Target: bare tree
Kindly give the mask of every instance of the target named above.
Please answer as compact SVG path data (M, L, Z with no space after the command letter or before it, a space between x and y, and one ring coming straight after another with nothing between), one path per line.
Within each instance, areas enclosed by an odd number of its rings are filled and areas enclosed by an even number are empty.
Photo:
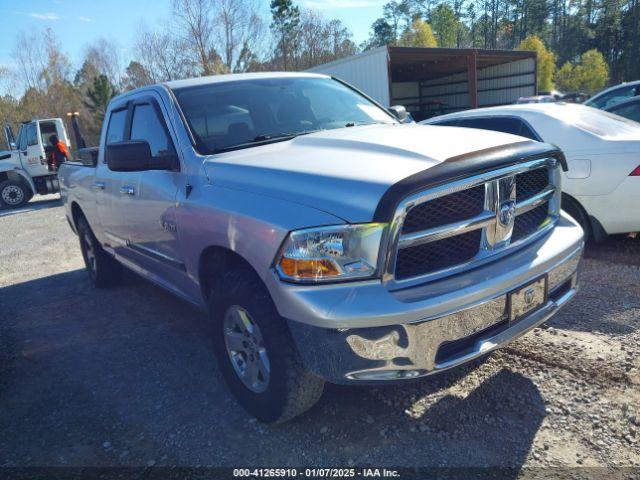
M46 58L41 39L41 35L38 33L27 34L21 31L17 38L12 52L12 56L17 66L17 75L26 89L31 88L36 89L42 87L42 81L41 74L46 66Z
M151 83L173 80L195 75L195 66L183 40L174 36L165 29L157 31L140 30L135 45L136 58L147 74Z
M123 72L123 62L119 47L115 42L108 40L104 38L100 38L85 48L84 57L84 61L93 66L98 75L103 75L107 77L111 83L117 87L121 87Z
M129 64L125 70L125 73L123 77L122 87L124 90L128 90L151 84L153 81L150 74L144 66L139 61L133 60Z
M351 39L351 32L337 19L327 21L323 16L316 12L308 10L303 10L300 16L300 22L295 36L293 57L296 69L301 70L339 58L356 53L357 48Z
M198 63L203 75L211 75L219 72L219 58L214 46L215 37L214 28L214 23L212 19L212 4L210 0L173 0L173 15L177 22L178 29L177 33Z
M218 45L222 54L222 60L230 71L237 72L246 70L261 48L261 41L264 37L265 31L265 25L253 0L216 0L214 11L214 28Z

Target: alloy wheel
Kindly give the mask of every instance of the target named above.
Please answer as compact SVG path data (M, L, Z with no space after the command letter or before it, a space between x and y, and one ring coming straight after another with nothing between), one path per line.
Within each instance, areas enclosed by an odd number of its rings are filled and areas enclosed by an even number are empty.
M90 271L91 275L95 277L97 269L96 254L90 234L89 230L85 230L83 236L85 258L87 266Z
M224 317L224 337L226 350L234 370L238 377L247 388L256 393L262 393L268 388L270 377L270 363L262 334L259 327L245 309L237 305L228 307Z

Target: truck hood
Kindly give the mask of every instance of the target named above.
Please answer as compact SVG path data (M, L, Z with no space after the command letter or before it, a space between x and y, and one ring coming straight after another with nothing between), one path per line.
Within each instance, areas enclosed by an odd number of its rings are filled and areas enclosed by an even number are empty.
M301 136L292 140L208 156L204 163L205 172L211 184L223 187L249 191L309 206L329 213L351 223L371 221L380 199L391 186L409 176L436 166L449 158L480 150L521 142L526 139L512 135L484 130L410 124L391 124L363 126L324 131Z

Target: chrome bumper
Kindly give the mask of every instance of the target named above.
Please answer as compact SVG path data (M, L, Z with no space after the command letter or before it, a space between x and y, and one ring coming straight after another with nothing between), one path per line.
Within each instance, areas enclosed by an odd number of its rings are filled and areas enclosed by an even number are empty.
M496 262L501 264L501 276L492 276L496 266L476 270L473 275L484 280L478 283L469 281L470 271L457 279L457 290L443 290L433 285L430 292L441 302L433 306L434 297L428 303L418 294L429 289L396 292L395 297L410 312L427 304L430 310L439 307L442 314L413 321L404 321L404 315L395 315L396 324L384 324L389 320L383 307L378 310L378 316L369 317L369 326L350 328L324 328L289 319L290 328L301 355L310 370L329 381L337 383L390 381L423 376L442 371L470 361L514 340L545 321L566 304L576 294L579 264L582 256L583 245L581 229L565 216L560 227L564 232L555 232L512 256ZM542 276L548 277L546 303L515 322L510 321L508 311L509 293ZM373 311L386 303L385 298L370 298L369 308ZM334 314L345 306L333 304L330 310ZM453 294L459 307L452 310L450 298ZM511 277L510 283L504 280L504 276ZM484 296L479 295L478 288L482 289Z
M500 320L505 323L502 329L498 326L500 321L496 324L496 333L478 334L475 339L473 334L456 337L456 333L464 331L464 322L459 322L460 314L444 317L438 321L410 327L414 327L411 333L407 332L409 340L407 349L399 347L398 342L391 338L381 339L375 342L371 342L354 335L347 339L353 350L357 354L373 360L382 360L385 364L375 368L346 372L345 379L370 381L383 380L392 380L425 376L458 366L484 355L518 338L544 322L556 313L576 294L576 275L567 280L572 285L554 299L550 299L543 307L510 325L507 319ZM453 354L438 361L439 346L448 341L470 338L471 347ZM464 311L465 318L472 318L476 315L482 315L481 306ZM398 368L395 360L399 358L409 359L411 363ZM476 317L486 321L489 317Z

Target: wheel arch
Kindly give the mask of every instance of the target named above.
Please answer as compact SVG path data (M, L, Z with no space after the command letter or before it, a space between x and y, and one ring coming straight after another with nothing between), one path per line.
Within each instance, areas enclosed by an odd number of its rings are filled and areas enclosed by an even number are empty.
M33 183L32 179L25 174L18 170L10 170L0 171L0 182L7 180L19 181L27 185L31 192L32 196L36 194L35 186Z
M562 195L562 204L564 205L565 201L570 202L572 202L581 208L582 211L586 214L587 214L585 209L575 197L568 193L563 191L561 195Z
M608 234L598 219L589 213L584 207L579 200L568 193L562 191L562 205L571 204L581 211L584 215L588 222L590 231L588 232L590 236L592 236L596 243L599 243L605 240Z
M226 247L222 246L211 245L204 248L199 257L198 266L198 279L202 297L205 301L209 301L209 294L214 280L223 273L231 269L241 267L250 270L262 283L262 279L255 268L247 259L237 252Z
M86 218L86 216L83 211L79 204L75 201L74 200L71 204L71 214L72 226L74 231L77 232L77 224L78 220L82 217Z

